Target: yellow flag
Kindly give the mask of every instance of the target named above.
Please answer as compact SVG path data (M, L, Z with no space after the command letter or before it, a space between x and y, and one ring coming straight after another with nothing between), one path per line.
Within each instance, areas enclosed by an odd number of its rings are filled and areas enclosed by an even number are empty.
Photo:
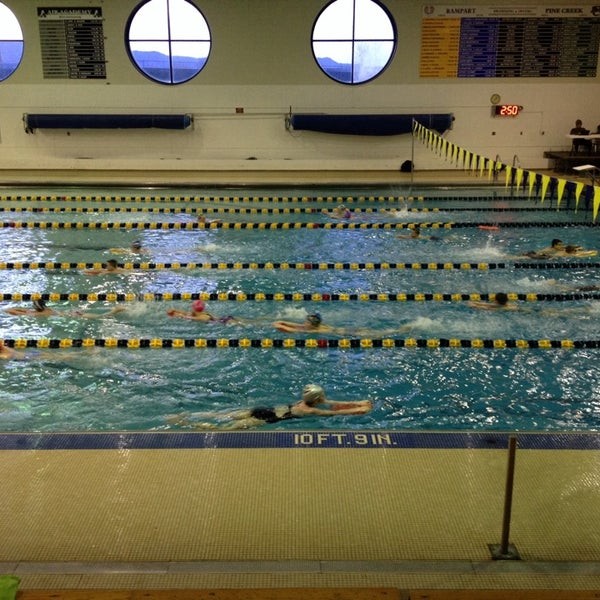
M517 168L516 171L516 189L519 190L522 184L524 172L522 168Z
M559 209L562 199L567 181L563 179L558 179L557 182L557 210Z
M550 182L550 176L546 175L542 175L541 197L540 199L543 204L543 200L544 201L548 186Z
M584 187L584 183L580 182L576 182L575 195L575 210L577 213L580 197Z

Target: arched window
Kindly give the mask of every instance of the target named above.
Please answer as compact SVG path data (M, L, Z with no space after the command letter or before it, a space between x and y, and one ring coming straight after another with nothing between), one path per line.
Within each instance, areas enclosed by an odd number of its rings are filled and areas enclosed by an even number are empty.
M188 0L146 0L131 14L126 30L126 40L130 57L134 64L144 75L153 80L165 84L178 84L188 81L197 75L204 67L207 61L211 46L210 31L206 20L198 8Z
M23 56L24 44L22 31L19 23L14 13L0 1L0 81L7 79L18 67Z
M395 51L397 39L396 27L391 15L383 5L373 0L334 0L323 9L315 21L312 34L312 48L315 59L320 68L332 79L345 84L360 84L371 80L381 74L391 61Z

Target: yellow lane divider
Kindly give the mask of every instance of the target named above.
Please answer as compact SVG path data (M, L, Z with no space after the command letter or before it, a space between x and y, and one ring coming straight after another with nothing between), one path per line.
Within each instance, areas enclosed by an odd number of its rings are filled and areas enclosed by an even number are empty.
M494 301L497 293L336 293L318 292L314 293L300 292L198 292L130 293L107 292L103 293L78 293L70 292L26 293L16 292L12 293L0 293L0 301L12 301L16 302L31 301L40 299L52 302L68 301L73 302L150 302L173 301L190 301L198 299L213 302L227 301L240 302L250 301L301 302L447 302L482 301ZM548 301L570 301L600 299L600 285L597 292L592 290L574 293L547 294L541 293L522 293L510 292L506 295L510 301L537 302Z
M3 339L5 346L17 349L35 348L40 349L90 348L95 347L136 349L149 348L160 349L209 348L278 348L287 349L297 348L318 349L382 349L405 348L427 348L432 349L449 348L498 349L579 349L600 347L600 340L497 339L421 338L342 338L338 339L324 338L199 338L84 338L80 339L64 338L56 338L30 339Z

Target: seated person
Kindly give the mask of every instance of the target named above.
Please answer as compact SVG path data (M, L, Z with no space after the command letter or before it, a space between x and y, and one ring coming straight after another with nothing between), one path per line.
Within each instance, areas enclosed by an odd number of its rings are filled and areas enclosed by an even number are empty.
M176 415L167 418L167 422L172 425L190 426L200 429L217 429L232 430L247 429L296 418L311 416L336 416L365 414L372 410L372 404L370 400L339 402L327 399L321 386L314 384L307 384L303 389L301 400L294 403L275 406L261 406L229 412L205 412ZM217 422L194 422L194 418L212 418Z
M578 153L582 147L585 152L591 152L592 143L591 140L588 140L580 138L574 138L572 142L572 152ZM570 135L589 135L589 130L583 127L581 119L577 119L575 123L575 127L570 130Z
M192 302L190 312L181 311L172 309L167 311L167 316L186 319L203 322L216 322L225 324L230 323L241 323L241 321L230 315L223 317L217 317L213 315L205 310L206 306L203 300L199 299Z

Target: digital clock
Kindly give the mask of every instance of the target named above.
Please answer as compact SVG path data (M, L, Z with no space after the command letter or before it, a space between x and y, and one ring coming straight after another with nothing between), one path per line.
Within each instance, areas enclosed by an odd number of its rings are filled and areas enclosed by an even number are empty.
M519 114L523 107L519 105L513 104L499 104L492 107L492 116L509 117L514 117Z

